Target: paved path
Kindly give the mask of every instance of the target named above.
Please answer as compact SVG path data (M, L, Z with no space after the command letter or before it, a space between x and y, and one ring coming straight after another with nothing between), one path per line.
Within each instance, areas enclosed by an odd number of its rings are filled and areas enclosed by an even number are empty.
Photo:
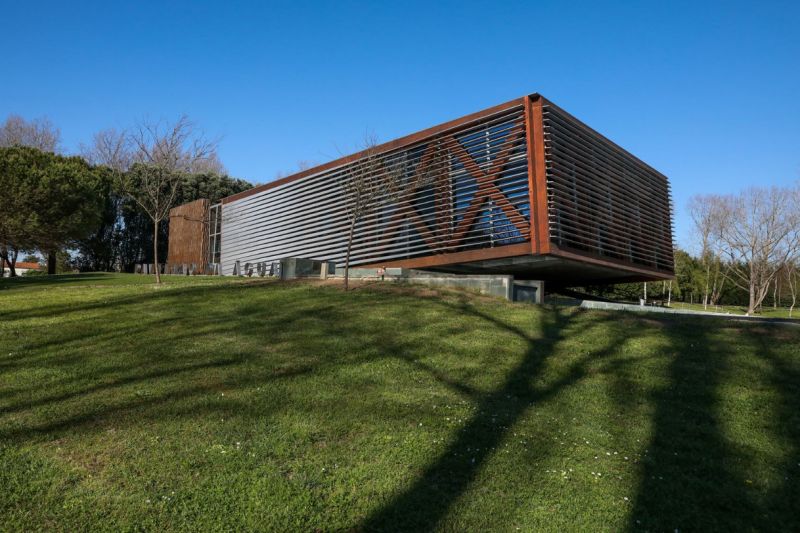
M743 321L757 323L777 324L800 327L800 320L795 319L775 318L769 318L703 311L680 309L652 306L645 306L613 302L607 302L588 300L576 300L571 305L576 305L584 309L617 310L637 312L652 313L707 316L737 321Z

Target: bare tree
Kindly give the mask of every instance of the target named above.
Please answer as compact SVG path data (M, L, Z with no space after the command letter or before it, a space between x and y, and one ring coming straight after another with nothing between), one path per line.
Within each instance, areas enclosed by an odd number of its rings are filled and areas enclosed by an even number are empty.
M156 283L161 282L158 254L158 236L159 224L168 217L178 192L184 173L195 171L210 160L217 160L216 152L217 140L207 140L204 135L187 116L183 115L175 123L169 124L162 121L155 122L143 121L128 135L133 148L132 163L129 172L120 175L121 187L143 210L152 220L154 227L153 247Z
M356 225L365 218L374 213L382 206L392 203L402 193L406 176L406 159L403 153L386 154L379 152L377 138L373 135L367 134L364 139L360 157L350 165L339 181L345 200L348 224L347 242L344 273L344 289L349 290L349 270Z
M719 196L713 195L691 197L689 204L689 211L694 223L695 230L700 242L700 260L703 271L703 306L706 310L709 304L713 306L717 304L728 276L728 264L723 261L719 254L720 245L716 242L720 211L717 207L721 200Z
M753 314L761 305L773 281L784 264L795 260L800 252L800 193L797 188L791 189L774 187L770 189L751 188L736 196L711 197L709 208L714 221L712 236L719 251L729 262L731 280L749 293L748 315Z
M25 146L36 148L46 152L58 152L60 148L60 130L54 126L48 118L40 118L27 121L22 117L17 115L9 115L6 120L0 127L0 147Z
M108 167L116 172L124 172L129 169L134 158L132 141L127 132L123 130L117 130L112 128L98 132L93 136L91 144L87 145L81 144L80 149L81 154L91 165L102 165Z
M796 306L798 294L800 293L800 270L798 269L798 265L796 261L790 261L785 266L786 280L790 292L791 300L791 304L789 310L789 318L792 318L794 306Z
M221 175L226 174L226 168L220 160L216 152L212 152L208 157L196 161L191 165L190 172L194 174L214 174Z

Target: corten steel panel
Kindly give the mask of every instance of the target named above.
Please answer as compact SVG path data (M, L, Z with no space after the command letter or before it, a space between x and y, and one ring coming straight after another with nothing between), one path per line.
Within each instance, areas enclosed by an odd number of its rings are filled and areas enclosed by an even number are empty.
M496 249L528 241L530 236L526 130L521 99L381 146L376 149L385 169L398 161L404 162L403 186L398 198L378 199L371 213L357 224L350 264L361 265L387 262L433 255L445 257L468 250ZM301 257L342 262L346 251L348 219L346 207L351 200L340 185L359 161L357 154L277 182L224 200L222 206L222 274L231 273L237 260L241 264L275 260L285 257Z
M672 274L672 235L669 184L662 175L535 93L373 148L387 167L399 160L406 161L406 186L399 198L378 200L373 213L357 224L351 264L363 266L401 266L445 269L480 264L484 260L540 256L569 261L571 274L580 262L587 264L587 276L602 267L619 279L662 279ZM230 274L236 261L253 263L293 256L342 262L345 253L348 201L340 184L365 155L363 151L222 200L222 274Z
M612 265L628 265L651 271L659 278L673 275L673 255L670 184L665 176L542 97L541 103L547 187L547 212L552 253L566 257L596 258Z
M200 199L171 209L169 215L169 244L167 265L196 265L198 269L204 269L208 256L208 217L209 201L205 199Z

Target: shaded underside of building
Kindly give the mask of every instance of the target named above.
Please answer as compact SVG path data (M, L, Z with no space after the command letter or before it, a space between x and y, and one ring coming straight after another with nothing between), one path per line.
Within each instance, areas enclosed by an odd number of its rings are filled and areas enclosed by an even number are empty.
M372 148L226 198L208 209L202 223L178 224L179 231L170 230L170 245L198 241L186 234L202 235L194 257L218 265L221 274L233 274L235 265L254 264L295 257L343 263L348 240L349 216L355 197L346 181L390 172L394 186L377 196L355 227L350 264L361 267L402 267L468 274L512 274L517 278L545 280L565 285L667 279L673 276L672 218L669 179L536 93ZM176 218L181 218L181 207L173 211Z

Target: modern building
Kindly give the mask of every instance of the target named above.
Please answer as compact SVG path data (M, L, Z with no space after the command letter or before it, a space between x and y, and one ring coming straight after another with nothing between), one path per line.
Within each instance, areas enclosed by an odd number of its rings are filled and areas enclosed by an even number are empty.
M212 207L198 202L174 209L171 219L169 263L211 263L224 275L233 274L238 265L268 263L287 258L306 258L343 264L347 246L351 210L361 195L350 185L354 179L379 190L354 227L351 265L361 267L400 267L469 274L510 274L519 279L543 280L567 285L667 279L673 277L672 212L668 178L538 94L533 94L418 132L235 195Z

